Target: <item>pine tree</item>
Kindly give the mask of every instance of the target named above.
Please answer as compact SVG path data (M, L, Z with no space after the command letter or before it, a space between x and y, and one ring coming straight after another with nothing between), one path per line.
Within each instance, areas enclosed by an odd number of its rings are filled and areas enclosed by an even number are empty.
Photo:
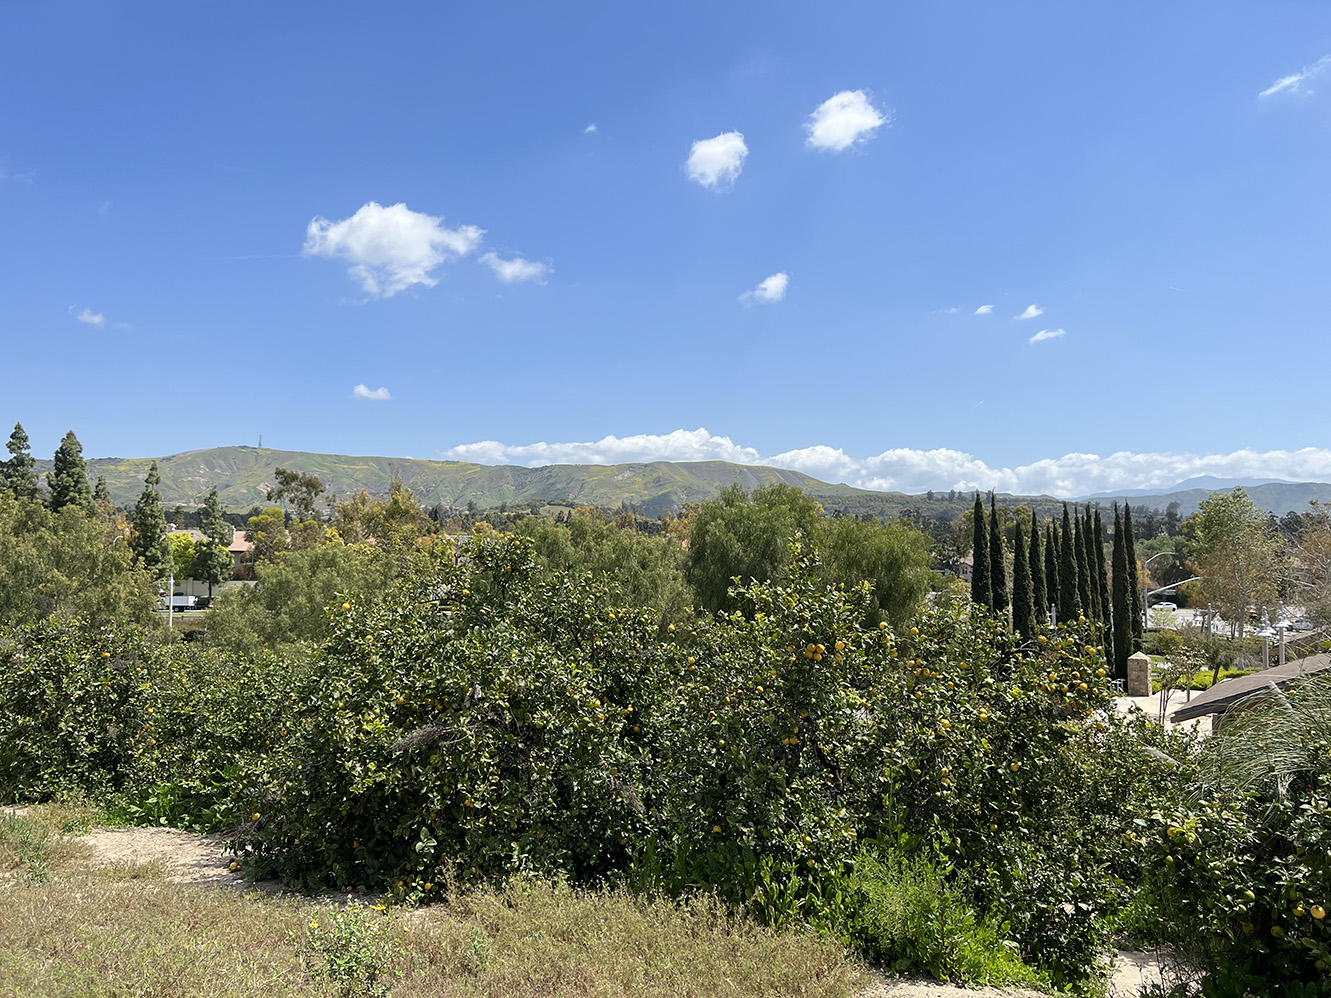
M229 545L233 535L232 527L225 519L217 490L214 486L210 491L200 512L200 523L202 531L208 539Z
M211 601L214 585L233 576L234 562L229 547L233 532L231 526L225 519L216 488L212 488L200 513L201 529L207 538L196 545L196 554L191 571L193 577L207 582L209 587L208 596Z
M1061 621L1070 624L1075 623L1081 612L1077 573L1077 561L1075 551L1075 540L1068 507L1064 503L1063 510L1062 528L1059 540L1059 579L1060 583L1059 606L1059 617Z
M1142 596L1138 583L1139 577L1130 505L1125 502L1124 511L1124 540L1129 588L1132 634L1132 641L1129 654L1141 647L1144 635Z
M1032 599L1036 623L1043 621L1048 609L1045 560L1043 553L1038 519L1033 512L1028 557L1028 564L1032 579Z
M1106 569L1103 529L1101 514L1098 505L1094 513L1094 520L1091 533L1092 547L1092 568L1098 592L1097 604L1099 609L1098 618L1101 623L1108 624L1111 619L1111 599L1108 587L1108 577Z
M973 543L972 548L973 566L971 588L972 602L992 608L993 604L990 569L990 548L986 526L986 518L980 496L976 492L973 519Z
M1045 526L1044 553L1046 598L1046 608L1059 605L1061 590L1059 574L1060 557L1054 523L1051 519Z
M1018 518L1016 522L1016 531L1014 539L1014 564L1012 602L1014 627L1023 638L1029 639L1035 635L1035 605L1033 599L1033 582L1030 567L1029 546L1026 539L1022 520Z
M993 497L991 493L990 500L989 543L990 549L989 569L992 600L991 605L996 613L1005 616L1009 600L1005 561L1004 532L997 516Z
M145 482L145 488L135 505L132 517L133 532L131 536L131 544L140 566L157 578L165 578L172 563L165 515L161 503L161 496L155 487L160 481L156 462L153 462Z
M7 450L11 456L0 468L0 487L19 499L35 499L40 497L38 478L35 468L35 460L31 457L29 439L21 423L16 423L7 445Z
M95 504L110 503L111 498L106 480L104 476L99 476L93 491L93 499Z
M1094 597L1089 562L1087 529L1084 520L1074 506L1073 516L1075 533L1074 551L1076 556L1077 578L1077 592L1083 614L1089 620L1094 620L1095 614Z
M1112 560L1113 648L1112 671L1115 679L1126 680L1127 672L1127 660L1132 648L1132 613L1130 591L1136 585L1130 576L1127 559L1124 524L1115 502L1114 538Z
M54 456L53 469L48 479L50 490L50 508L54 513L68 506L74 506L89 512L93 510L92 492L87 479L86 464L82 456L82 447L72 429L63 438Z

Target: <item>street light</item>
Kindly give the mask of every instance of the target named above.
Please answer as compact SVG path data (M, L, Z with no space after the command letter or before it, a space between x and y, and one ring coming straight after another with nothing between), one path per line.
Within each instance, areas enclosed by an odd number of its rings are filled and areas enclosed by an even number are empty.
M1274 626L1279 635L1279 651L1278 664L1283 667L1286 663L1286 633L1293 626L1286 614L1284 604L1280 603L1278 610L1278 619Z
M1142 606L1143 618L1142 623L1143 627L1149 626L1148 612L1149 606L1149 596L1154 592L1164 591L1163 590L1147 591L1148 586L1143 585L1143 591ZM1144 574L1149 564L1157 558L1168 555L1176 555L1176 552L1170 551L1164 551L1152 556L1144 561L1141 567Z
M1277 634L1272 628L1269 621L1269 615L1264 608L1261 621L1262 627L1256 632L1256 636L1261 637L1263 644L1262 669L1264 670L1270 667L1269 656L1269 639Z

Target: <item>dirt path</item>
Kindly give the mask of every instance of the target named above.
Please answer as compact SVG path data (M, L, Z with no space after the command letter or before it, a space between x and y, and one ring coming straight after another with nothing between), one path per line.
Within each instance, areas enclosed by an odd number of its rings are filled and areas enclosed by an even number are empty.
M259 890L269 893L281 893L283 889L279 881L253 882L230 866L233 857L225 852L225 838L217 835L202 836L170 828L133 827L129 828L96 828L80 838L93 852L92 863L97 866L162 862L166 878L176 883ZM984 988L964 989L942 983L913 980L897 980L879 977L856 998L1041 998L1038 992L1019 989ZM1117 956L1113 982L1109 993L1112 998L1135 998L1144 985L1160 978L1160 960L1155 954L1120 952ZM329 894L321 900L337 900L342 896Z

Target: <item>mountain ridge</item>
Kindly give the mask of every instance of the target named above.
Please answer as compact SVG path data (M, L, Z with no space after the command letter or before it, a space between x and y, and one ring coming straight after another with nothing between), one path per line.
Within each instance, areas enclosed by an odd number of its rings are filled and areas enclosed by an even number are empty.
M625 505L645 516L659 516L686 503L710 500L734 483L748 490L765 485L785 484L801 488L831 512L882 517L912 514L954 518L972 506L972 492L936 492L924 495L869 490L823 481L794 470L717 461L687 462L654 461L607 465L549 465L530 467L370 455L340 455L241 445L196 449L156 458L95 457L87 461L89 479L105 476L114 503L130 507L142 491L144 478L154 459L158 464L164 505L197 506L215 486L225 507L238 512L268 503L266 489L271 484L276 466L319 476L331 494L345 500L363 489L374 497L387 496L395 478L411 489L422 506L464 510L472 502L479 510L511 505L571 504L615 508ZM1108 506L1116 501L1160 509L1177 500L1183 517L1195 511L1213 490L1196 488L1170 491L1126 490L1078 500L998 494L1001 505L1027 504L1041 516L1058 515L1064 502ZM1310 498L1331 502L1331 484L1270 481L1247 489L1258 507L1277 514L1306 509ZM38 459L38 472L50 472L51 459Z

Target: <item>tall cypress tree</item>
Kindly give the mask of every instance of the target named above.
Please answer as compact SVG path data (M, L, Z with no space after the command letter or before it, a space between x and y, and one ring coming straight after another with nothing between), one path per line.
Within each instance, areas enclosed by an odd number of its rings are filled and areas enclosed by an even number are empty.
M1110 623L1112 612L1105 558L1103 528L1100 511L1097 505L1094 514L1094 520L1091 537L1093 543L1092 558L1092 568L1098 590L1099 621L1106 624Z
M1140 648L1144 637L1144 629L1142 595L1139 585L1139 575L1130 505L1125 502L1124 511L1124 538L1129 586L1132 633L1132 642L1129 654Z
M1114 536L1112 560L1113 569L1112 588L1113 620L1113 677L1120 680L1127 680L1127 660L1132 648L1132 612L1130 590L1136 586L1129 572L1126 548L1124 524L1115 502Z
M1075 550L1075 540L1068 507L1064 504L1063 509L1062 528L1059 540L1059 578L1060 582L1059 611L1060 620L1069 624L1075 623L1081 612L1078 584L1077 561Z
M993 604L989 558L990 548L985 513L978 491L975 496L975 502L973 514L973 567L971 588L972 602L992 608Z
M1014 565L1012 599L1014 627L1021 636L1028 639L1035 635L1035 606L1033 598L1033 582L1030 567L1029 547L1025 534L1022 520L1018 518L1016 522L1016 531L1014 541Z
M1037 624L1043 621L1048 608L1045 574L1045 562L1043 554L1038 518L1033 512L1028 557L1028 564L1032 579L1032 600Z
M160 481L156 462L153 462L145 482L145 487L135 506L132 517L133 532L131 536L131 545L141 566L157 578L165 578L171 565L171 554L166 521L160 494L155 487Z
M85 462L82 456L82 447L72 430L66 433L54 455L53 470L48 480L50 487L50 507L53 512L73 505L90 513L94 508L91 489L88 482Z
M1094 598L1089 563L1086 523L1075 506L1073 515L1075 534L1074 550L1076 558L1078 582L1077 592L1082 611L1089 621L1095 618Z
M1046 597L1046 611L1050 605L1058 606L1060 602L1060 596L1061 590L1059 572L1059 566L1060 560L1056 532L1054 523L1052 519L1045 524L1044 553ZM1061 619L1061 608L1058 612Z
M1005 558L1004 532L996 513L996 508L992 492L990 498L990 513L989 534L990 556L989 563L992 604L995 613L1005 616L1009 601L1009 596L1006 573Z
M93 490L93 501L98 504L111 502L111 498L106 480L104 476L99 476Z
M11 457L0 466L0 487L19 499L37 499L40 495L37 473L35 469L35 461L31 456L29 439L21 423L16 423L6 447Z

